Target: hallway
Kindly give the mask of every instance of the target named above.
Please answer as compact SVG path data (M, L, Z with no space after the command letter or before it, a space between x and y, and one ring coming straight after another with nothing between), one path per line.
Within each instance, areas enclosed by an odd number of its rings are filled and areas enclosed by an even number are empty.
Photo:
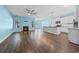
M67 37L67 33L61 33L61 34L57 36L58 35L51 34L44 32L41 30L36 30L34 31L20 32L14 33L3 42L0 44L0 52L3 53L48 53L55 52L53 53L58 52L63 52L61 53L66 52L79 52L79 46L75 45L71 43L67 40L68 38Z

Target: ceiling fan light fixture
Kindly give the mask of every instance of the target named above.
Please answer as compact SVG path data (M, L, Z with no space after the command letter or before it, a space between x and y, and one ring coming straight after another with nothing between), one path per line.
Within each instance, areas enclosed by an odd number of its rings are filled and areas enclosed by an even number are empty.
M32 14L28 13L29 16Z

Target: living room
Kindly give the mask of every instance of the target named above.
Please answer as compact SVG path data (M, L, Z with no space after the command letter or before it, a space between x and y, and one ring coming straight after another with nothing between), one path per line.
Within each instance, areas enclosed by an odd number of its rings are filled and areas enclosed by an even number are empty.
M60 53L65 52L63 53L70 52L79 52L79 42L78 37L79 39L78 33L79 35L78 31L79 23L78 25L79 21L79 6L73 5L4 5L6 6L1 5L0 8L0 52L9 53L29 53L27 52L36 53L56 53L56 52Z

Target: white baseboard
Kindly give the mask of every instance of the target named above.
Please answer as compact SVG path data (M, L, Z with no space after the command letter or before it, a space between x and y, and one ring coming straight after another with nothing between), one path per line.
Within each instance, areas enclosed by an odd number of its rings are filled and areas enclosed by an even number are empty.
M0 43L1 43L13 33L12 31L11 33L10 33L1 40L0 39Z

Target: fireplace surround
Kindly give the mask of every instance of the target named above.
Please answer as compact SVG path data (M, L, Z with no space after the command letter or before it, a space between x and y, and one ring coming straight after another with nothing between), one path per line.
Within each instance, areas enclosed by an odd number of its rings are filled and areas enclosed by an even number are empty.
M27 26L23 26L23 31L29 31L29 27Z

